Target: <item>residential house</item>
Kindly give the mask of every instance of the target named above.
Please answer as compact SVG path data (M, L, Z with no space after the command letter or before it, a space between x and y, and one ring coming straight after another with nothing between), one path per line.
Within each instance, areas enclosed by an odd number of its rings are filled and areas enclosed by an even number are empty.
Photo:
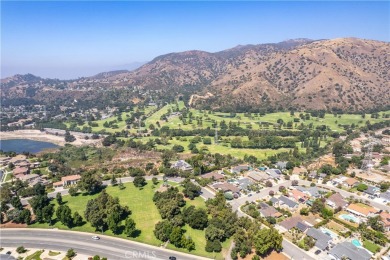
M240 191L240 189L232 184L225 182L221 182L223 183L217 183L212 186L217 190L223 190L221 191L226 192L230 191L234 193L239 193Z
M184 160L180 160L178 161L177 161L171 165L171 168L173 168L184 171L192 171L193 169L191 165L185 161Z
M241 190L248 190L248 187L253 184L255 183L250 179L246 177L242 178L241 178L237 180L239 186Z
M307 169L303 167L294 167L292 172L293 176L294 174L299 175L303 174L307 172Z
M352 188L358 185L359 183L360 182L356 179L352 178L348 178L344 181L343 185L349 188Z
M21 174L16 175L19 177L16 177L22 181L26 181L29 184L31 185L33 182L40 178L41 177L37 174L29 174L25 175Z
M380 213L380 217L386 232L390 232L390 213L383 211Z
M343 197L340 193L334 193L326 200L326 204L333 208L334 209L341 208L345 208L348 204L348 203Z
M345 242L340 243L335 246L328 252L328 256L335 260L349 259L354 260L367 260L371 259L372 255L366 250L362 248L357 247L350 242L349 241L345 241Z
M385 191L387 192L380 193L379 197L382 201L384 204L390 203L390 191Z
M55 188L60 187L65 187L77 184L77 183L81 178L81 176L79 175L68 175L70 176L65 176L61 178L61 181L53 183L53 187Z
M202 178L209 179L213 179L215 181L219 181L224 179L225 177L226 176L217 171L214 171L212 172L201 175Z
M277 218L282 216L283 215L274 208L274 207L267 204L263 202L259 203L260 206L261 207L259 211L263 217L272 217Z
M380 193L380 189L374 186L368 185L367 189L363 192L371 196L373 196L378 197Z
M240 166L235 166L231 168L231 173L235 174L239 174L244 171L248 171L250 169L249 165L238 165Z
M320 230L315 228L311 228L307 231L306 235L313 238L316 240L315 247L316 247L321 250L324 250L328 248L329 247L329 243L332 239L330 236L324 233Z
M288 162L286 161L281 161L277 162L275 166L277 166L275 167L279 169L282 170L286 169L287 165Z
M276 179L280 178L282 173L279 169L268 169L265 171L271 178Z
M299 222L296 224L296 228L302 232L304 233L305 232L310 228L310 226L303 222Z
M294 217L291 217L286 219L279 223L279 227L280 226L286 230L291 230L291 229L296 227L298 223L299 222L303 222L303 220L298 216Z
M15 167L17 168L13 169L13 173L16 177L16 175L21 175L19 174L25 175L29 173L29 168L27 167Z
M318 171L312 171L308 174L308 178L309 177L313 179L316 179L318 177L317 172Z
M286 207L290 209L290 210L297 209L298 207L298 203L295 202L284 196L280 196L279 199L279 206L284 207Z
M308 198L309 197L305 194L307 193L301 192L301 191L296 189L292 189L289 193L289 194L292 199L293 197L295 201L299 203L304 203Z
M319 198L324 191L324 190L317 188L316 186L312 187L308 187L296 186L296 189L302 192L307 194L310 198L311 197Z
M269 200L271 201L273 205L278 205L279 201L276 197L273 197Z
M351 203L347 208L346 206L346 211L355 215L367 218L376 214L377 212L378 214L378 210L370 206Z
M249 171L251 172L248 172L248 177L254 180L255 181L259 182L263 182L269 180L270 178L270 176L264 172L253 171Z

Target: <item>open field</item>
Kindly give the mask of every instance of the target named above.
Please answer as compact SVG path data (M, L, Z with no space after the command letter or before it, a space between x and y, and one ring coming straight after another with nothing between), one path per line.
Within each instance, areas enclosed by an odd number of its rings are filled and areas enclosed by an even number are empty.
M380 246L379 246L372 242L368 240L364 240L363 243L363 247L367 249L371 252L374 253L374 254L380 250Z
M136 228L140 230L141 232L137 238L128 238L123 234L115 235L119 237L153 245L160 246L162 242L155 238L153 232L155 224L162 219L152 200L155 191L159 186L153 188L153 184L149 181L147 185L141 190L137 188L131 183L124 184L126 188L121 190L117 187L110 186L106 188L107 193L115 197L119 197L121 205L127 205L132 212L131 216L134 220L136 224ZM63 199L64 203L70 207L72 211L72 215L76 211L84 217L84 213L86 205L89 200L98 196L98 194L92 195L83 195L79 195L74 197L68 196L64 196ZM205 231L195 230L186 225L185 229L187 234L190 235L195 242L196 249L190 253L207 257L213 257L214 254L207 253L204 249L205 245ZM70 229L57 221L53 226L43 223L32 224L31 227L40 228L49 228ZM72 230L87 232L98 232L88 222L82 226L72 228ZM199 197L194 200L186 200L188 205L193 205L197 207L205 207L204 200ZM104 234L114 236L114 234L108 229ZM168 248L178 250L174 246L170 245ZM54 199L55 208L59 207L58 206L57 202ZM221 253L216 255L220 259L222 259ZM183 249L182 252L189 252ZM177 185L176 183L172 185Z

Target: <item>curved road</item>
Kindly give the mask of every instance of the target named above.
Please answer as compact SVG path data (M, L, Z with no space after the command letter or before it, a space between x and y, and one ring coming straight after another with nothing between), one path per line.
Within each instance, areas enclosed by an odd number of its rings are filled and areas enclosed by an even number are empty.
M100 235L101 240L93 240L91 237L96 234L80 232L56 230L38 229L0 229L0 243L2 247L14 247L23 246L26 248L31 248L55 250L66 251L71 248L80 254L92 256L97 255L117 260L124 259L169 259L170 256L174 256L178 259L188 260L195 259L208 259L179 252L123 239Z

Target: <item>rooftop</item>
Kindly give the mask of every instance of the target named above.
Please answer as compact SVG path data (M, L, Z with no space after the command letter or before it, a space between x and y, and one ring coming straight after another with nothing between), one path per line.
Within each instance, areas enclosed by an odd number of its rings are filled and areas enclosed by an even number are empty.
M367 260L371 259L371 254L366 251L365 249L359 248L355 246L350 242L345 241L345 242L340 243L338 244L329 251L329 255L330 254L334 256L338 258L336 259L343 259L343 257L347 257L347 258L355 260Z

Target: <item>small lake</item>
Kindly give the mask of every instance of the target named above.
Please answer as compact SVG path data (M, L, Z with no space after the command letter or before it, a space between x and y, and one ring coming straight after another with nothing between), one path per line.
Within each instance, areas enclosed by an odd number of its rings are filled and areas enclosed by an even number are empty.
M2 150L5 152L13 151L17 153L27 152L32 153L37 153L42 151L46 149L51 149L59 147L58 145L49 142L37 141L26 139L12 139L8 140L0 140L0 150Z

